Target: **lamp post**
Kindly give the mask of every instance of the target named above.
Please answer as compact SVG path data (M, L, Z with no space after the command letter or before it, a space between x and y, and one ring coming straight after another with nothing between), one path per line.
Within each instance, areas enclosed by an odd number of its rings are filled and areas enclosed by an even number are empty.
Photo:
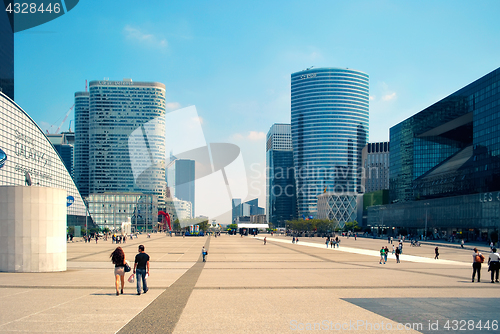
M427 238L427 231L428 215L428 205L429 207L430 203L424 203L425 209L425 225L424 236L424 240L428 239Z

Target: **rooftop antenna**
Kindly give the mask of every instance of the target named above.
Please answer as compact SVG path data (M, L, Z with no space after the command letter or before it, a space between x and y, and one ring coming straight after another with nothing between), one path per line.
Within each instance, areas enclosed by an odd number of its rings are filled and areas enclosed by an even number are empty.
M85 92L87 92L87 80L85 80Z

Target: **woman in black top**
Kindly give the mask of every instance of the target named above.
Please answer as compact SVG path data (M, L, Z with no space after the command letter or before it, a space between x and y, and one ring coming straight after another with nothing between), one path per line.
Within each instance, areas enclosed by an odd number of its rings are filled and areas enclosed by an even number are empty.
M124 282L125 270L125 262L126 264L125 255L123 250L121 247L117 247L111 254L110 256L111 260L115 266L114 272L115 276L116 295L119 295L119 284L121 280L121 289L120 291L122 295L123 293Z

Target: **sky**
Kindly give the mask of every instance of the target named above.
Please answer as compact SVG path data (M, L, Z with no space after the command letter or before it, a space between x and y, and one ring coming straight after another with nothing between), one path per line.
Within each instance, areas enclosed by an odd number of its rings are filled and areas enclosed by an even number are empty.
M207 143L231 143L240 147L247 175L248 199L259 198L259 206L265 207L265 137L273 123L290 123L290 75L311 66L349 68L367 73L370 78L370 142L387 141L391 127L500 66L500 0L471 1L449 0L435 1L363 1L359 0L341 1L173 1L81 0L75 8L55 20L15 34L15 100L44 130L55 131L74 102L74 92L85 90L85 80L91 80L131 78L135 81L157 81L165 84L168 112L195 105ZM61 130L67 131L75 113L71 112Z

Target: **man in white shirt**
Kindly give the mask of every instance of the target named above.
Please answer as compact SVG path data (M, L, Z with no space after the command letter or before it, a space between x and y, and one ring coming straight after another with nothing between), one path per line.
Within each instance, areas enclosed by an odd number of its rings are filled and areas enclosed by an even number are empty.
M499 280L500 260L500 256L497 252L496 248L492 248L492 252L489 255L488 263L489 265L489 270L491 273L491 283L497 282L498 284ZM494 282L494 276L496 276L496 280Z

